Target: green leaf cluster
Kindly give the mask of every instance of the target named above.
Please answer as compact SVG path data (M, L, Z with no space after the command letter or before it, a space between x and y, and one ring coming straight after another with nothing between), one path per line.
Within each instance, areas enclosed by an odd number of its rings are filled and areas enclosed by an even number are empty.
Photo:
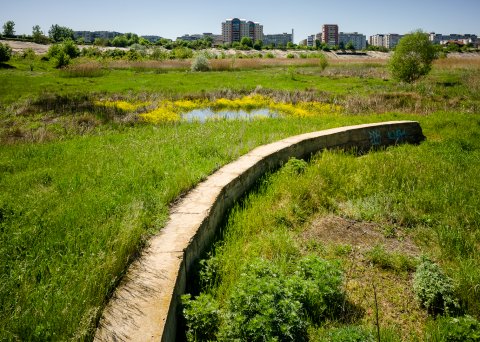
M0 43L0 63L3 62L10 60L12 54L12 50L8 44L4 44Z
M427 258L425 256L417 268L414 276L413 287L415 293L421 304L430 312L434 314L441 313L448 313L459 306L454 294L454 285L452 279L445 275L438 265Z
M304 341L308 339L307 328L310 323L319 323L324 321L328 318L336 316L344 299L344 294L341 286L343 278L343 274L338 265L321 259L316 256L307 256L298 261L292 272L286 272L277 265L264 259L256 259L245 268L234 288L224 308L219 311L218 306L213 297L207 294L202 294L193 300L188 296L183 296L184 306L184 313L187 323L187 337L189 341L198 341L216 339L228 341L236 340L249 341Z
M394 78L404 82L411 83L428 74L431 70L432 64L436 57L436 52L434 47L430 41L428 35L419 30L403 37L398 44L392 57L389 63L390 70Z

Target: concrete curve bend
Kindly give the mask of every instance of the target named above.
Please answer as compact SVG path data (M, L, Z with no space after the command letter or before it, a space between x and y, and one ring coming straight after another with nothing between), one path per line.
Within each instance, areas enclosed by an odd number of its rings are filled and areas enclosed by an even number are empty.
M350 148L355 147L360 150L368 150L372 147L394 145L400 143L418 143L425 139L418 121L396 121L344 127L299 135L256 148L237 160L221 168L201 183L172 208L167 225L152 239L140 258L133 263L105 309L95 335L95 341L176 341L177 318L180 313L180 297L185 291L188 275L195 261L210 244L221 221L228 209L267 171L278 167L292 157L305 158L318 151L329 148Z

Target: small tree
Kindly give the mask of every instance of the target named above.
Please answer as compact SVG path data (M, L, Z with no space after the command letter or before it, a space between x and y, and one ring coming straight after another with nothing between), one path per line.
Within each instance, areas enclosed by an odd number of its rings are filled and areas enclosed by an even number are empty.
M11 57L12 50L8 44L3 45L5 44L0 43L0 63L3 62L7 62Z
M436 57L436 52L427 34L419 30L407 35L401 39L399 43L396 47L395 51L389 63L390 70L394 78L401 81L412 83L430 72L432 63Z
M73 30L67 27L63 27L58 25L52 25L48 33L49 33L49 37L55 42L60 42L67 39L74 39L74 34Z
M244 37L242 38L240 44L241 42L242 47L247 47L252 48L253 46L253 42L251 38L249 37Z
M14 29L15 23L12 21L7 21L3 26L3 33L6 37L10 37L14 36L15 32Z

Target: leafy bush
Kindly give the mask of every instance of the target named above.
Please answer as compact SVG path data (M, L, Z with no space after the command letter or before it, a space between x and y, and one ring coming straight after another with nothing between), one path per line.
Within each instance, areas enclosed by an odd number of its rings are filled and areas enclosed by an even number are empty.
M338 265L321 259L315 256L308 256L300 260L295 273L296 277L291 277L288 283L292 288L296 290L296 296L303 305L307 313L312 320L317 323L323 321L327 318L334 317L339 313L344 299L344 294L341 288L343 278L343 274Z
M220 316L220 311L217 303L211 295L205 294L201 294L193 300L192 300L190 295L182 296L182 301L184 308L183 310L184 316L187 322L187 341L202 341L215 340L216 334L219 326Z
M65 54L67 54L72 59L77 57L80 55L80 51L79 49L73 40L69 39L66 39L61 45Z
M307 327L310 321L321 322L330 317L334 317L343 302L344 293L341 289L342 273L337 265L323 260L315 256L307 256L299 261L292 274L288 274L271 262L261 259L254 261L245 268L230 295L224 309L219 312L217 304L213 303L212 297L205 295L192 300L186 296L184 300L188 331L187 335L190 340L194 339L199 340L213 339L213 335L222 340L264 341L268 340L295 341L307 341ZM216 276L217 261L204 263L205 271L200 273L204 285L209 285ZM217 334L212 327L220 326ZM203 336L201 331L209 333Z
M274 58L275 57L273 53L269 52L265 55L265 58Z
M170 55L170 58L173 59L185 59L192 58L193 56L193 51L190 49L186 47L177 47L173 49Z
M326 69L329 64L327 59L325 55L323 53L319 53L317 57L319 60L319 65L322 70L322 71Z
M308 164L305 160L299 159L293 157L288 160L283 169L283 171L285 171L292 174L301 174L305 172L308 166Z
M290 59L294 59L295 57L295 55L291 53L289 53L289 55L288 53L286 57Z
M69 65L70 61L70 58L63 50L56 54L52 60L53 60L53 64L55 68L61 68L66 66Z
M211 68L209 61L205 55L201 54L200 54L196 56L191 65L191 71L194 72L200 72L209 71Z
M47 57L51 60L56 68L61 68L68 65L71 59L78 57L80 55L80 51L76 45L75 42L70 39L66 39L63 43L51 45L47 53Z
M480 342L480 322L471 316L464 316L462 317L443 317L427 325L426 330L426 341L464 342Z
M12 50L8 44L4 44L0 43L0 62L4 62L8 61L11 57L12 53Z
M405 36L405 37L400 40L390 61L389 66L393 77L398 80L410 83L415 81L430 72L433 60L436 58L436 51L429 39L428 34L422 32L422 31L418 31Z
M150 57L155 60L165 60L169 58L169 52L164 50L164 49L159 48L155 48L152 53Z
M232 293L229 302L229 310L226 316L226 323L221 331L222 337L228 340L259 341L273 340L292 341L307 341L307 321L302 317L303 309L302 304L295 296L291 288L291 284L287 284L286 278L280 273L278 268L264 260L258 260L250 265L248 270L242 274L240 279Z
M128 50L125 56L125 58L131 61L135 61L141 59L141 57L140 53L133 49L129 49L131 50Z
M435 314L444 312L448 313L459 306L454 296L454 287L452 279L445 275L438 265L424 257L421 262L417 267L414 277L413 286L414 291L421 304L431 313Z

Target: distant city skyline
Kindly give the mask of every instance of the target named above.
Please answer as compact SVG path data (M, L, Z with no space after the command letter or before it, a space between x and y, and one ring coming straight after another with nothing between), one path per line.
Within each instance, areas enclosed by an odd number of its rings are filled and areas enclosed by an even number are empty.
M207 32L221 34L221 23L230 18L248 19L263 24L265 34L274 34L295 31L294 40L296 44L308 36L321 32L323 24L338 24L340 32L358 32L368 36L380 33L394 33L403 34L422 28L425 32L472 34L480 35L479 15L480 11L480 1L476 0L439 1L431 0L405 0L400 3L392 3L377 0L367 1L344 0L341 3L321 0L315 2L305 0L289 1L260 1L246 0L236 3L215 0L202 2L190 0L178 1L138 0L134 2L118 1L99 1L85 0L81 2L70 2L54 0L46 2L30 0L17 0L3 3L0 18L1 25L10 20L14 21L16 34L31 34L33 25L39 25L46 35L51 25L56 24L69 27L76 31L106 31L131 32L141 35L156 35L172 39L185 34L195 34Z

